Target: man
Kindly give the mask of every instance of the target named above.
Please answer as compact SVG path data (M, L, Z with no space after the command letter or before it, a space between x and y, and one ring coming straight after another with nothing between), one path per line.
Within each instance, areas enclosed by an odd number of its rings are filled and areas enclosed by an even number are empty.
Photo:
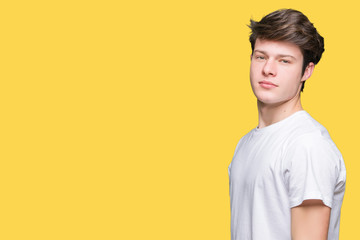
M300 93L304 88L305 81L310 77L324 50L324 41L308 18L300 12L292 9L283 9L271 13L258 22L251 20L251 32L250 40L252 49L250 75L251 87L257 99L259 119L258 126L241 138L236 147L233 159L228 168L229 172L231 215L231 240L334 240L339 238L339 227L341 207L345 191L346 171L343 158L326 129L306 112L301 106Z

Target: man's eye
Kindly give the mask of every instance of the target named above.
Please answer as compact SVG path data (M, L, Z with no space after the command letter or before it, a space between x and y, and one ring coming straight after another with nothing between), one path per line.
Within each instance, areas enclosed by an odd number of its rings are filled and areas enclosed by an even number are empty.
M286 63L290 63L290 61L282 59L281 62Z
M256 59L260 59L261 60L266 59L262 56L256 56Z

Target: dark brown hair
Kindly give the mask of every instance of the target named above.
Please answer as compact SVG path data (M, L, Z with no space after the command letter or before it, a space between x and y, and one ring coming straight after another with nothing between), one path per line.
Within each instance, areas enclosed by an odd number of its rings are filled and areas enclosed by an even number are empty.
M299 11L291 9L280 9L269 14L264 17L258 22L251 20L249 26L251 30L250 41L253 52L256 40L257 39L270 40L291 42L299 47L303 55L303 64L302 75L309 63L312 62L316 65L319 62L324 51L324 39L305 15ZM305 82L304 81L300 91L303 91Z

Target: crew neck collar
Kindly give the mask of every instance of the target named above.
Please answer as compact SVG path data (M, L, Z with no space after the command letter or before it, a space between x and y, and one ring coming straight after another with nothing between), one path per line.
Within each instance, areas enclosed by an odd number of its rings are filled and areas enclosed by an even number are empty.
M252 130L256 133L261 133L266 132L279 126L293 118L298 115L306 113L306 110L300 110L295 112L283 119L277 122L271 124L267 126L262 128L258 128L258 126L257 126Z

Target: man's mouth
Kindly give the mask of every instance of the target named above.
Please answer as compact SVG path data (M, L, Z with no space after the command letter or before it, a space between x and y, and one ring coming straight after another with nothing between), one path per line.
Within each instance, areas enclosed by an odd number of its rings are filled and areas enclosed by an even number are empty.
M262 87L266 88L270 88L279 87L277 85L269 81L267 81L263 80L265 81L260 81L259 83Z

